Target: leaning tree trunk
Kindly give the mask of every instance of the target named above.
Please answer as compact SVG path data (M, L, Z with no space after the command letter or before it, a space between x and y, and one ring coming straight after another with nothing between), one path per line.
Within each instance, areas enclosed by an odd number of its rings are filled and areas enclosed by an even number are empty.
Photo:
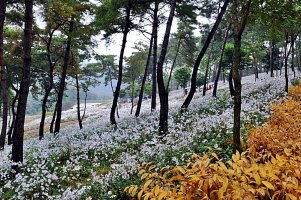
M152 52L153 44L153 39L154 31L153 29L151 37L150 42L149 50L146 64L144 73L141 85L139 96L138 100L137 107L135 114L136 118L137 117L141 114L140 113L143 97L144 91L146 79L147 77L148 67L149 65Z
M42 103L42 114L40 122L39 131L39 140L43 139L44 137L44 127L46 115L47 110L47 106L48 98L52 89L52 86L50 89L50 87L45 90L45 92L44 97Z
M62 108L62 104L64 93L66 83L67 69L68 69L69 61L71 50L72 36L71 36L74 30L74 19L72 18L70 22L70 27L69 27L67 43L64 58L64 62L62 68L62 72L60 84L59 89L57 102L56 106L57 110L56 109L57 114L55 124L54 133L59 133L60 131L61 120Z
M217 17L216 21L205 42L205 43L196 60L194 65L191 80L191 87L189 93L182 106L181 105L182 110L183 110L187 109L193 97L196 90L196 85L197 75L200 63L206 52L207 48L208 48L213 37L219 25L222 20L223 16L226 11L228 5L230 1L231 0L225 0L220 12Z
M33 33L32 35L33 19L33 0L25 0L25 24L23 44L23 49L24 53L23 62L22 77L20 85L19 95L18 102L16 120L15 125L13 133L12 157L13 164L12 167L18 174L20 170L18 163L23 163L23 148L24 128L25 116L27 100L29 92L30 82L30 73L32 62L31 57L32 39Z
M176 51L175 57L174 57L172 65L169 76L166 88L169 93L169 87L172 75L172 73L175 67L177 58L178 56L179 51L181 44L181 39L179 39ZM185 88L184 89L185 91Z
M288 76L288 58L289 54L287 50L287 48L289 41L288 43L289 37L287 32L286 35L286 39L285 50L285 54L284 52L285 56L284 55L285 59L284 57L285 61L284 65L285 69L285 92L288 92L288 81L289 83Z
M2 104L3 105L2 112L2 125L0 137L0 150L4 149L5 142L7 129L8 109L8 98L7 93L8 89L7 84L7 71L4 60L4 44L3 39L4 25L6 9L6 0L0 0L0 71L1 87L0 92L1 90Z
M126 45L127 40L127 36L129 32L130 28L130 21L131 7L129 4L126 9L126 20L124 29L123 34L123 38L122 43L119 60L118 73L118 78L116 88L114 94L113 101L110 114L110 120L111 124L116 126L117 124L115 117L116 107L117 109L118 100L122 82L123 70L123 61L124 53Z
M224 53L225 48L228 38L229 32L231 25L231 24L229 21L228 23L224 37L222 46L220 58L218 67L217 72L214 83L213 96L216 97L217 90L218 84L219 79L222 68L222 65Z
M168 133L168 92L167 88L165 88L164 81L163 66L166 55L169 42L170 33L176 7L176 0L172 0L171 3L170 13L167 22L166 29L163 42L162 45L161 53L158 61L157 70L157 78L159 94L160 102L160 110L159 129L159 135L163 135Z
M244 31L247 21L251 4L251 0L246 1L242 8L242 13L239 14L238 10L239 8L238 4L239 6L238 0L234 0L233 3L233 27L234 25L233 32L234 43L233 62L233 77L235 94L234 97L234 113L233 136L233 152L237 151L242 152L242 149L240 139L240 125L241 103L241 87L242 89L241 81L241 77L239 71L241 55L240 56L241 47L241 43L242 35Z
M153 61L152 80L152 90L151 107L151 111L153 111L156 109L157 83L157 49L158 29L158 25L159 23L158 18L159 0L155 0L154 18L153 23L153 37L154 42L153 49Z
M206 88L207 84L207 78L209 81L208 75L210 63L212 53L213 49L214 35L211 42L211 47L208 54L208 58L206 68L204 79L203 86L203 96L205 96L207 87Z
M78 77L78 75L77 73L75 77L76 83L77 99L77 116L80 130L81 129L83 128L82 123L82 119L80 111L80 89Z
M44 128L46 115L47 109L47 104L49 96L53 88L53 79L54 79L53 75L54 69L56 65L60 58L54 61L53 60L51 56L51 47L53 36L54 33L56 29L54 29L50 34L47 43L47 57L49 68L48 74L49 82L45 89L45 92L42 104L42 112L39 129L39 139L41 140L44 136Z

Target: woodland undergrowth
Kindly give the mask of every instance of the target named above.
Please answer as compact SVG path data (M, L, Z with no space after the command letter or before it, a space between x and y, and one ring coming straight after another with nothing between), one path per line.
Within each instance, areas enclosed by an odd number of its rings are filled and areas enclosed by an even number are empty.
M301 84L290 87L287 99L283 99L280 103L274 103L271 107L272 114L265 124L249 131L249 138L247 144L248 148L242 153L237 152L231 156L233 158L227 161L219 158L215 153L207 154L203 156L193 154L191 158L185 165L181 165L170 168L160 168L151 163L143 164L139 167L139 173L142 183L139 185L134 185L130 186L125 189L128 195L139 199L171 199L248 199L282 199L291 200L301 199L301 139L300 135L301 125Z

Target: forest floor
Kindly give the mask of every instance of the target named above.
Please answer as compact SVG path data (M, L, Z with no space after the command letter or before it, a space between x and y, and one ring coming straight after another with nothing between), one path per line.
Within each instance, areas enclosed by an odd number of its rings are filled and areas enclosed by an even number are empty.
M72 123L64 127L58 135L47 134L43 140L39 141L36 137L32 137L24 142L25 159L22 173L18 174L14 181L9 178L11 171L11 163L10 159L11 147L7 146L0 154L1 158L0 163L0 199L124 199L124 188L130 185L140 183L140 179L137 175L138 164L151 162L160 167L170 167L185 163L192 153L200 155L210 152L214 152L225 161L231 159L232 151L233 101L229 94L227 83L221 83L217 98L213 98L210 90L204 98L200 92L196 93L193 101L185 114L180 114L179 109L184 99L183 90L175 91L170 94L170 105L169 134L162 139L157 133L159 111L150 113L150 100L143 101L141 117L136 118L129 114L131 108L130 103L122 104L119 110L118 128L114 129L109 122L109 114L110 110L108 105L98 107L96 103L87 110L87 115L82 131L78 128L75 109L70 110L63 113L63 121ZM255 83L254 76L243 77L241 128L243 145L248 138L248 128L262 125L270 115L270 106L272 102L280 102L286 95L284 91L284 77L276 77L272 78L264 74L260 74L260 78ZM33 127L38 125L39 118L28 121L27 126Z

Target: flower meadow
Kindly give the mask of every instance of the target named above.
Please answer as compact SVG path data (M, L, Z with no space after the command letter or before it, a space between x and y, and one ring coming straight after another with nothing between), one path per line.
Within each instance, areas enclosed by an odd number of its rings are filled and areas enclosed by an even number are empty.
M176 166L183 165L193 155L202 156L208 153L214 153L219 159L232 160L232 148L233 101L228 92L227 84L220 83L220 87L217 98L212 97L210 92L204 97L197 93L187 112L180 114L179 109L184 98L180 92L171 93L170 104L169 134L162 139L157 135L159 111L150 113L149 102L144 102L141 116L137 118L129 115L130 107L119 108L120 117L117 130L111 126L108 120L108 110L99 110L98 114L93 109L94 115L88 113L89 118L84 122L84 127L81 131L76 124L66 127L56 136L49 134L41 141L36 138L27 139L24 143L24 150L25 158L21 172L14 179L10 179L11 169L11 147L7 146L0 154L0 199L122 199L128 197L124 190L128 186L141 184L141 179L138 173L138 164L151 162L156 164L155 170L161 168L171 169ZM248 133L252 128L262 125L271 116L270 107L271 103L277 103L287 96L284 92L284 77L276 77L272 78L260 73L260 79L255 82L253 76L243 78L242 103L242 125L241 131L243 144L247 145Z

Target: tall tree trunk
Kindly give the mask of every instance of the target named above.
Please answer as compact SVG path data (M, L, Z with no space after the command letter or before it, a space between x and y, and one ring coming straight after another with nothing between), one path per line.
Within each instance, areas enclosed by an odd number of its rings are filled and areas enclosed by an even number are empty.
M233 66L231 66L231 67L228 79L229 85L230 96L231 94L232 98L235 94L233 83Z
M292 55L292 61L291 65L293 73L294 73L294 78L296 76L295 69L295 59L294 61L295 57L295 46L294 48L295 44L295 36L293 33L291 36L291 41Z
M4 149L5 142L7 129L8 109L8 99L7 92L8 94L7 79L7 71L6 66L4 60L4 44L3 39L4 27L6 8L6 0L0 0L0 67L1 91L2 103L3 107L2 112L2 125L0 137L0 150Z
M15 124L16 118L16 114L15 107L19 94L19 92L17 88L14 88L13 84L12 87L16 93L12 101L11 107L12 117L13 115L12 120L8 133L7 132L8 138L8 145L11 145L12 143L12 135Z
M51 47L53 35L54 33L57 29L54 29L50 32L49 37L47 43L47 58L49 67L48 76L49 80L48 84L45 88L45 92L44 97L42 103L42 112L39 129L39 139L41 140L44 136L44 128L46 115L47 109L47 104L49 96L53 88L53 75L54 69L56 65L60 58L56 59L58 60L53 61L51 55Z
M212 52L213 48L213 44L215 36L214 38L214 35L211 42L211 46L208 54L208 58L206 66L205 77L204 75L203 90L203 96L205 96L207 87L207 80L209 80L208 76L210 63Z
M47 88L45 91L44 97L42 103L42 114L40 122L39 131L39 140L43 139L44 137L44 127L46 115L47 109L47 104L48 98L50 94L51 90L50 88Z
M270 50L269 52L270 54L270 64L269 62L270 67L271 77L274 77L274 55L273 57L274 49L274 41L270 41L270 46L269 44L270 48L269 46Z
M109 67L109 75L111 90L114 97L115 91L114 90L113 83L111 75L111 70ZM119 118L118 106L118 102L117 101L116 113L118 118Z
M217 72L214 83L213 96L216 97L217 90L218 84L219 79L222 68L222 65L224 53L225 48L228 38L229 32L231 25L231 24L229 21L228 23L224 37L222 46L220 58L218 67Z
M132 116L134 105L134 81L132 81L132 85L131 98L131 109L130 113Z
M164 81L163 66L166 55L169 42L170 33L174 16L176 7L176 0L172 0L171 3L170 13L167 22L166 29L163 42L162 45L161 53L158 61L157 70L157 80L159 93L160 103L160 110L159 129L159 133L160 135L164 135L168 133L168 110L169 112L168 103L168 92L166 87L165 89Z
M254 62L255 71L255 82L258 78L259 80L259 75L258 64L257 57L256 59L254 55L255 63Z
M39 139L41 140L44 136L44 127L46 115L47 110L47 106L48 98L50 94L51 90L52 89L48 88L45 91L45 92L42 103L42 113L40 122L39 131Z
M237 151L242 152L242 149L240 139L240 125L241 103L241 87L242 89L241 81L241 77L239 71L241 57L240 53L241 49L241 43L242 35L244 31L247 21L252 0L249 0L245 2L241 9L243 13L239 14L238 8L239 10L239 2L238 0L234 0L233 3L233 27L234 25L233 32L234 41L233 64L233 77L235 94L234 97L234 114L233 137L233 152Z
M300 34L299 37L297 34L297 38L299 38L299 42L297 44L299 45L296 45L297 49L296 55L297 57L296 61L297 59L297 67L299 71L301 67L301 51L300 46L301 38Z
M85 96L84 103L84 107L83 114L81 118L81 123L83 121L86 113L87 104L87 100L88 90L85 90Z
M76 83L77 99L77 116L80 130L81 129L83 128L82 124L82 120L80 110L80 89L78 77L78 75L77 73L75 77Z
M159 2L160 4L159 0L155 0L154 18L153 23L153 35L154 39L153 52L153 61L152 80L152 90L151 107L151 111L153 111L156 109L157 83L157 51L158 27L159 24L158 17Z
M125 25L123 33L122 47L121 48L119 60L119 64L118 69L119 69L118 74L118 79L115 91L112 105L110 115L110 120L111 124L116 126L117 124L115 117L115 114L118 102L119 95L122 82L123 70L123 60L125 48L126 47L127 37L129 31L130 25L130 21L131 5L127 5L126 12L126 18Z
M280 66L280 77L282 74L282 69L284 65L284 63L283 63L285 59L285 52L283 52L281 53Z
M285 64L284 62L285 72L285 91L288 92L288 81L289 83L288 76L288 60L289 54L287 48L289 42L288 39L289 41L289 36L287 32L286 35L286 39L285 50L285 54L284 52L285 56L284 60Z
M49 131L50 133L54 133L54 125L56 117L57 110L57 106L55 106L53 113L52 119L50 124Z
M55 124L54 133L56 133L56 134L60 132L61 119L62 109L62 105L64 93L66 82L67 71L69 63L70 54L71 52L72 34L74 30L74 19L72 18L70 22L68 34L70 34L68 36L65 53L64 58L64 62L62 67L62 71L61 78L60 82L58 95L56 107L57 107L56 114L57 114Z
M193 97L196 90L196 85L197 75L200 63L206 52L207 48L208 48L213 37L220 23L221 22L230 0L225 0L220 12L217 17L216 21L205 42L205 43L196 60L194 65L191 80L191 87L189 93L182 106L181 105L182 110L188 108L189 105Z
M179 51L181 44L181 39L179 39L176 51L175 57L174 57L172 65L169 76L166 88L167 90L168 91L169 91L169 87L172 75L172 73L175 67L177 58L178 56ZM185 91L185 88L184 89Z
M150 60L152 52L153 44L153 40L154 30L152 30L152 33L150 41L149 50L146 64L144 73L142 81L140 90L139 95L137 106L136 113L135 111L135 115L137 118L140 114L141 107L143 98L144 91L146 79L147 77L148 67L150 63Z
M23 44L24 57L23 62L24 62L22 72L22 77L21 81L18 101L17 112L15 125L13 133L12 157L13 164L12 167L17 174L20 170L18 163L23 162L23 148L24 128L25 116L27 100L29 92L30 82L30 73L32 62L31 57L32 39L33 33L32 35L33 19L33 0L25 0L25 24Z

